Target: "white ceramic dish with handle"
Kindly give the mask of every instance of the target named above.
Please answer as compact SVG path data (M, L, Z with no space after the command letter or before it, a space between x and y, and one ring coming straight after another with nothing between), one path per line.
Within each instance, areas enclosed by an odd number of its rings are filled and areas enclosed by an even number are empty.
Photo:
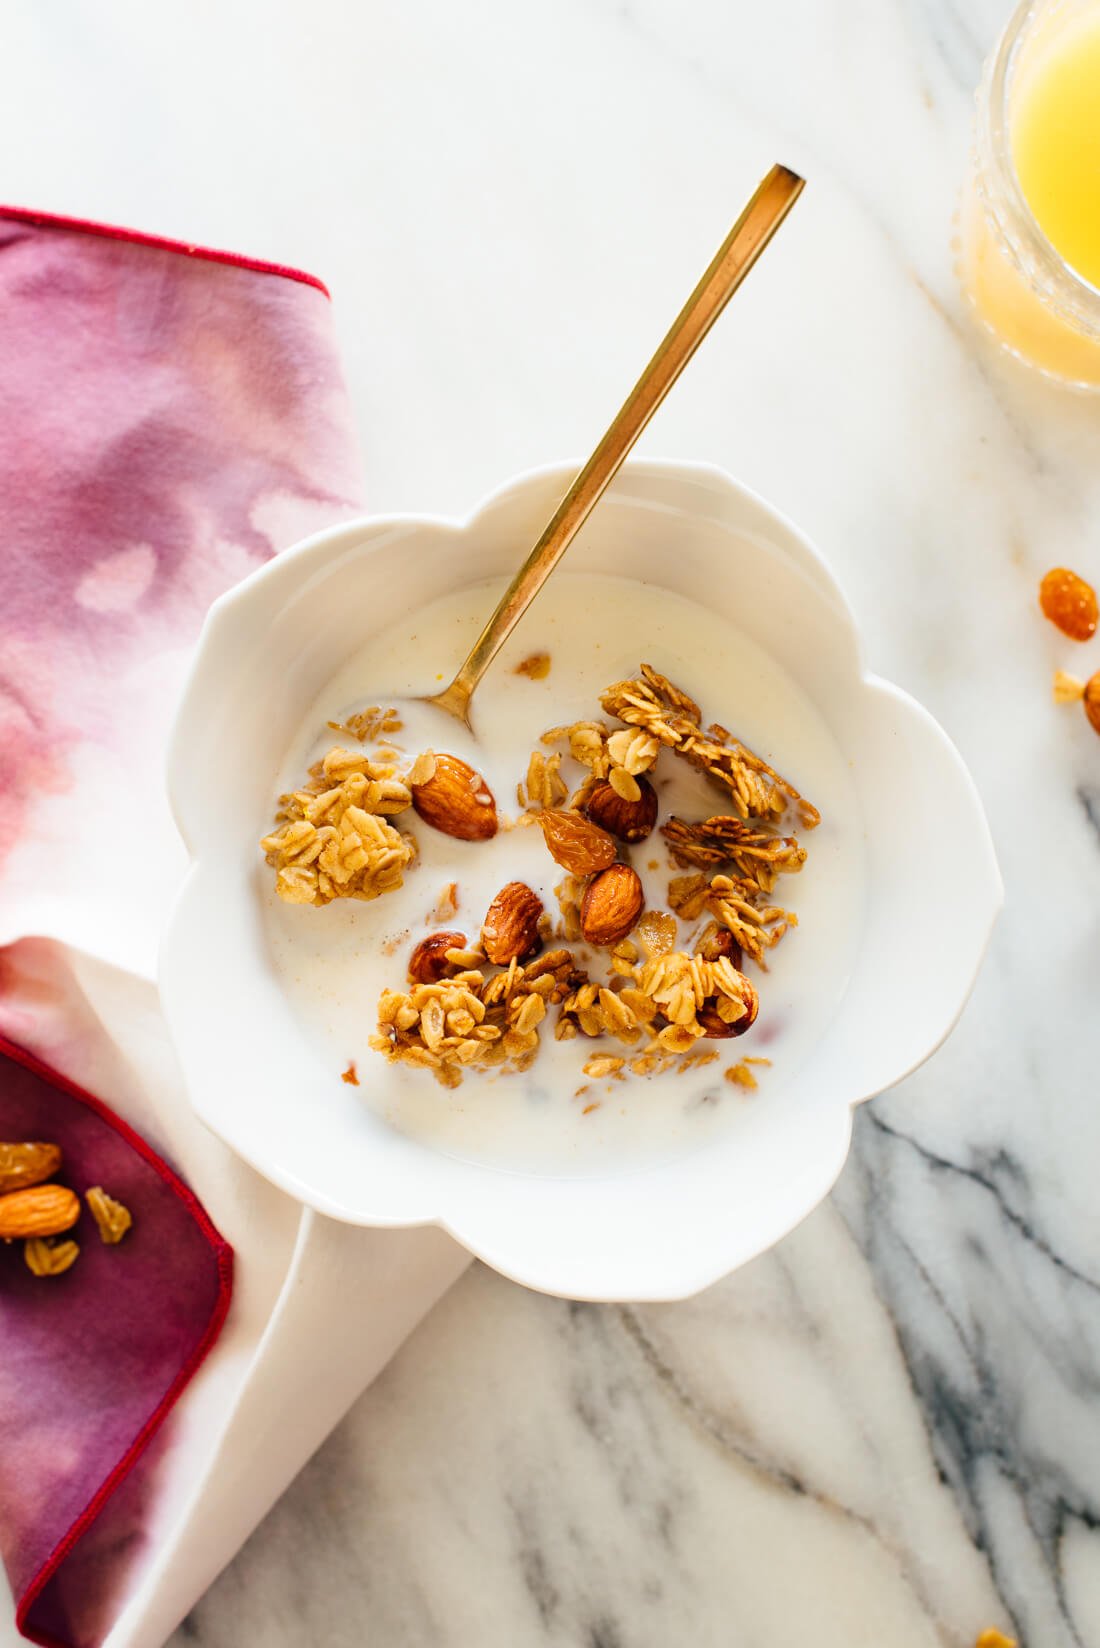
M681 463L628 464L570 550L567 565L649 581L728 614L812 699L849 764L864 843L865 908L847 992L812 1055L787 1077L779 1070L720 1144L642 1169L577 1176L504 1171L444 1154L390 1127L352 1088L340 1087L289 1007L269 954L262 907L266 882L256 840L268 822L276 777L304 710L372 632L437 593L510 573L573 478L568 466L527 474L503 488L464 523L425 517L366 518L319 534L280 556L211 608L171 744L169 774L172 808L193 860L162 946L161 992L194 1106L206 1123L255 1168L305 1203L337 1219L378 1227L437 1223L502 1273L540 1290L585 1299L670 1299L696 1292L776 1242L820 1202L838 1175L848 1150L852 1107L902 1079L933 1052L954 1025L976 976L1003 894L982 803L956 750L932 718L906 694L865 672L855 622L828 568L804 536L768 505L716 469ZM385 1081L383 1061L362 1079Z

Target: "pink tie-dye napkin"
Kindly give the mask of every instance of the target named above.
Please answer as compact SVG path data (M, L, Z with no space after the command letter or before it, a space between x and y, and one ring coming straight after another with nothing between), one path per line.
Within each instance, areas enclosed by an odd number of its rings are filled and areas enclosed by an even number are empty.
M51 1138L64 1147L62 1181L80 1192L97 1182L133 1209L134 1228L118 1247L103 1247L86 1212L76 1233L83 1250L72 1269L59 1277L32 1277L18 1243L0 1250L0 1546L25 1634L40 1642L93 1648L108 1634L155 1471L146 1447L217 1337L229 1303L230 1253L199 1202L157 1152L170 1152L174 1131L152 1097L136 1132L106 1108L119 1100L97 1084L111 1030L88 1013L66 1027L65 958L85 957L150 978L160 915L182 864L163 798L163 743L186 660L209 600L289 541L352 510L361 495L354 438L324 288L304 274L96 226L0 208L0 1035L0 1141Z

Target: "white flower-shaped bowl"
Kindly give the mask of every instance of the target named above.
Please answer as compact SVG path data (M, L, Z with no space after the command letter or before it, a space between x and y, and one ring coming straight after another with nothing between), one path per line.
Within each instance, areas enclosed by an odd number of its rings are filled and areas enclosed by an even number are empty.
M814 1053L786 1082L775 1072L722 1143L643 1170L576 1178L501 1171L443 1154L391 1128L323 1063L283 997L266 945L258 837L269 815L276 775L305 708L372 632L437 594L514 569L572 479L571 467L523 475L494 496L466 523L423 517L368 518L319 534L285 553L216 603L207 620L170 749L170 794L192 861L162 948L161 991L193 1104L205 1123L256 1168L299 1200L337 1219L376 1227L437 1223L499 1271L534 1288L582 1299L652 1300L689 1296L764 1250L792 1229L825 1196L845 1162L853 1106L897 1082L931 1054L953 1027L972 986L1002 899L1001 881L981 803L959 755L932 717L903 692L865 672L854 618L821 556L790 523L732 479L707 466L640 462L626 467L568 553L571 565L650 581L723 612L767 650L812 699L849 763L865 846L866 910L847 993Z

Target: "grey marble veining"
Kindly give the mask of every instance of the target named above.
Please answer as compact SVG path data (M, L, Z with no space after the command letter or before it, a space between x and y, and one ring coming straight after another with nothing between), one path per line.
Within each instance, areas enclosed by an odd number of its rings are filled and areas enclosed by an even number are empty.
M971 328L956 289L950 241L979 63L1007 9L996 0L683 0L367 4L152 8L127 0L49 8L14 0L5 25L23 64L0 108L11 197L236 247L314 268L330 281L362 428L374 506L460 512L523 466L582 451L622 394L758 174L780 157L810 178L795 215L647 436L645 451L710 459L734 471L800 521L834 563L865 629L870 665L914 691L945 724L974 772L990 814L1009 894L986 968L960 1028L928 1067L857 1115L851 1160L831 1200L775 1250L693 1302L650 1308L578 1307L529 1295L475 1266L366 1394L173 1639L172 1647L575 1648L967 1648L983 1625L1009 1628L1030 1648L1100 1648L1100 1019L1100 743L1079 714L1050 704L1052 670L1100 668L1100 644L1076 652L1037 617L1037 578L1058 562L1100 575L1100 405L1060 393L1004 362Z

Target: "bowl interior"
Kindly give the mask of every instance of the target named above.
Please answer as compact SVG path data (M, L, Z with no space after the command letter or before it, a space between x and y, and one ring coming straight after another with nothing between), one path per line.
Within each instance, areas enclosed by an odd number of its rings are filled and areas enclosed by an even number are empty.
M962 1005L996 908L999 887L983 819L964 768L940 730L902 694L862 675L858 636L830 575L799 534L759 500L707 471L641 465L621 476L569 552L573 566L650 582L721 612L776 660L812 701L849 764L851 802L863 843L863 884L846 944L847 989L809 1059L746 1105L736 1127L711 1148L638 1172L571 1178L502 1171L435 1152L367 1113L356 1090L336 1084L284 999L268 953L256 841L270 810L274 781L304 709L366 638L434 594L512 571L565 489L568 471L540 475L497 496L466 526L412 519L366 522L329 532L277 561L214 609L170 761L173 802L195 863L164 947L162 985L193 1098L203 1117L254 1165L308 1203L339 1218L378 1225L438 1220L497 1267L535 1286L580 1297L670 1297L694 1290L770 1244L821 1199L848 1149L849 1106L905 1074L942 1040Z

